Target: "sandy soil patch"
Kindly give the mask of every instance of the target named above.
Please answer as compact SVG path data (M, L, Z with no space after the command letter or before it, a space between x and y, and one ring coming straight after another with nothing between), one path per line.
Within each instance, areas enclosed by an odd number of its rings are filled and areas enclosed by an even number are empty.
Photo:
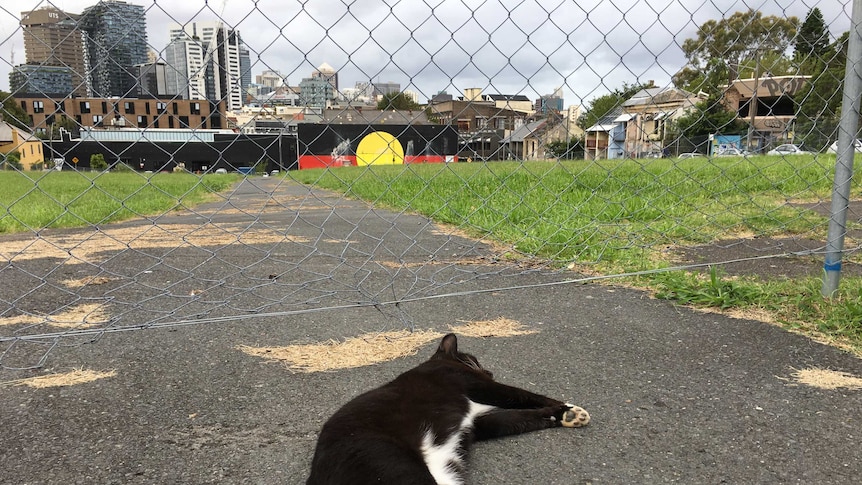
M4 387L27 386L33 388L42 388L59 387L77 385L91 382L100 379L112 377L116 375L116 371L103 372L90 370L77 369L72 371L64 373L56 373L4 382L0 382L0 387Z
M308 238L291 236L269 229L250 228L245 224L219 224L207 223L201 225L179 224L165 224L130 227L99 229L70 233L42 235L36 239L0 241L0 259L15 260L27 260L51 257L65 259L70 257L91 262L98 261L97 255L109 251L118 251L129 249L203 247L222 246L236 243L251 244L272 244L286 241L304 243L309 242Z
M339 341L332 340L322 343L273 347L254 347L245 345L237 346L238 350L250 355L283 363L291 370L297 372L321 372L366 366L416 354L421 347L444 336L443 333L431 330L419 330L411 332L407 330L386 332L369 333ZM499 318L491 320L464 322L451 328L454 333L471 337L506 337L531 334L537 332L512 319Z
M91 303L68 308L61 312L49 315L24 315L5 317L0 318L0 327L18 325L26 325L45 324L59 328L90 328L106 324L110 321L110 317L102 304L96 303Z
M794 382L822 389L826 389L830 390L839 389L857 390L862 389L862 378L849 373L819 368L811 368L807 369L797 370L791 375Z

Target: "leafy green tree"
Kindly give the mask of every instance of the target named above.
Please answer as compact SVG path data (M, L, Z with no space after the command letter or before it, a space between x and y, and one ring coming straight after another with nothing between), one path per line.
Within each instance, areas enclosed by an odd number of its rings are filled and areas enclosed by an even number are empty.
M751 9L744 12L736 12L726 19L708 21L699 26L696 38L686 39L682 45L682 49L689 63L674 77L676 86L693 92L704 91L711 94L718 90L718 86L735 77L740 66L753 65L758 58L770 53L781 53L787 50L796 35L798 19L794 17L765 16L759 11ZM761 58L765 73L774 66L765 64Z
M590 102L589 108L584 111L578 120L578 125L585 128L595 125L598 121L620 105L636 93L646 88L654 87L654 84L640 84L630 85L626 82L622 88L618 88L608 94L597 97Z
M383 96L377 105L377 109L382 110L420 110L422 107L403 92L398 92L396 93L388 93L383 95Z
M803 73L810 74L820 71L826 64L832 48L829 42L829 30L818 7L814 7L809 12L799 29L794 49L794 61L799 64Z
M8 93L0 90L0 115L2 115L2 119L12 125L29 132L30 130L29 126L31 123L30 117L20 106L17 100Z
M103 171L107 169L108 165L103 154L97 153L91 155L90 160L90 168L95 171Z
M674 125L674 131L680 136L691 139L700 136L714 134L740 134L746 131L747 125L737 117L735 112L727 110L721 102L719 94L715 94L697 104L689 113L677 119Z
M567 142L563 140L550 142L546 146L546 150L549 155L555 158L568 159L582 159L584 156L584 142L583 137L572 137Z
M846 32L828 48L829 57L827 57L821 70L813 75L803 88L795 95L795 101L799 106L796 123L796 139L812 150L821 150L835 141L840 114L845 70L847 59L847 45L850 33Z
M20 153L17 151L13 151L8 153L3 156L3 168L7 170L21 170L22 167L20 161Z

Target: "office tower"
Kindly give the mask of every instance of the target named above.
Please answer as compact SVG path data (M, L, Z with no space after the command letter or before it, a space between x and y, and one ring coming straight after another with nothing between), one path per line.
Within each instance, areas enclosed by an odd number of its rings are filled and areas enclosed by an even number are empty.
M50 6L27 12L22 12L20 24L23 32L26 62L27 66L22 66L18 71L16 84L30 86L34 89L52 89L46 94L72 94L83 96L87 94L85 78L85 67L81 36L81 32L78 28L79 15L71 14ZM23 77L32 75L40 77L31 82ZM51 66L54 68L42 70L38 66ZM68 76L68 85L64 83Z
M327 81L332 87L333 93L338 93L339 88L338 81L338 73L331 66L326 63L324 63L311 73L311 79L321 79Z
M207 99L214 103L225 101L228 110L239 110L243 104L243 75L241 58L243 45L238 31L229 28L223 22L214 21L210 22L191 22L184 24L175 24L169 31L172 52L165 55L169 74L172 70L177 78L187 78L189 87L188 91L190 99Z
M89 91L92 96L99 97L126 96L135 88L134 66L147 63L147 41L145 11L143 7L116 0L103 0L93 6L86 8L81 15L80 28L84 33L85 61L89 78Z

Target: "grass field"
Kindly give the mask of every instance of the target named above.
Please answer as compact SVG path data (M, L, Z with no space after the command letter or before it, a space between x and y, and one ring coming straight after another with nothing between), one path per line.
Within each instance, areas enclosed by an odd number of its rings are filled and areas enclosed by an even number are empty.
M421 213L431 218L510 245L517 252L535 255L600 274L618 274L670 266L661 255L665 247L708 243L733 237L808 237L825 240L827 219L792 203L830 200L835 159L834 155L815 156L726 158L678 160L632 160L589 162L498 162L469 164L394 166L299 171L290 174L298 181L338 191L392 209ZM854 349L862 350L862 279L844 278L840 292L827 300L820 295L821 274L793 280L772 280L755 277L728 277L717 267L706 275L698 271L677 271L627 278L627 283L650 289L657 297L697 306L745 312ZM860 194L858 177L853 183L852 193Z
M74 227L108 223L145 215L152 215L189 207L204 201L214 193L224 190L238 180L238 175L208 175L201 178L191 174L141 174L133 172L103 173L69 171L27 172L1 171L0 179L0 233L9 233L46 228Z

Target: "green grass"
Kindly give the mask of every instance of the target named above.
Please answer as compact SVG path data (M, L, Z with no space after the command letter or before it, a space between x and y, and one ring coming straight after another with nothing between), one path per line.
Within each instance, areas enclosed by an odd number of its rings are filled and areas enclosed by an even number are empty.
M145 175L132 172L108 173L78 172L37 172L27 173L5 171L0 173L0 233L10 233L47 228L76 227L109 223L144 215L153 215L193 206L206 200L214 193L226 189L238 179L237 175L208 175L201 178L195 175L178 173Z
M661 250L670 245L696 245L744 235L826 238L827 218L786 203L830 200L835 159L834 155L811 156L662 160L504 162L466 164L357 167L291 172L297 181L339 191L389 208L420 213L434 219L510 245L518 252L545 258L563 264L574 262L606 275L668 267ZM636 283L655 292L658 296L691 305L768 311L785 326L843 342L862 350L862 291L862 279L844 278L840 293L829 300L820 297L820 275L788 281L771 281L754 278L727 278L714 270L707 279L697 272L676 271L635 278ZM852 193L860 193L859 178L853 180Z

